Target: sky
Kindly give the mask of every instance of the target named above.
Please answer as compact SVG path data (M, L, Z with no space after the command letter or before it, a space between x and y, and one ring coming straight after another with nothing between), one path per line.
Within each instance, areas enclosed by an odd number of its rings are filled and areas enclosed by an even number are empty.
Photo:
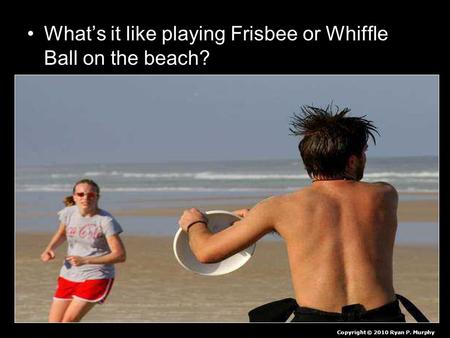
M331 103L341 108L351 108L350 116L364 116L375 123L380 132L376 145L370 142L367 156L417 156L438 154L439 93L438 76L434 75L227 75L103 75L22 75L16 76L15 121L16 166L92 163L149 163L175 161L198 161L286 159L298 159L298 139L289 133L289 123L293 114L299 112L302 105L325 107Z

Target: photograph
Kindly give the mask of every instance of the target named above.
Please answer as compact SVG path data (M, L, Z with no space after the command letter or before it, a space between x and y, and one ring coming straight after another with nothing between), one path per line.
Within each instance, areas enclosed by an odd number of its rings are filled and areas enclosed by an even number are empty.
M440 322L439 303L439 113L440 101L439 74L74 74L15 74L14 78L14 237L14 323L80 322L85 323L209 323L369 321L374 322Z

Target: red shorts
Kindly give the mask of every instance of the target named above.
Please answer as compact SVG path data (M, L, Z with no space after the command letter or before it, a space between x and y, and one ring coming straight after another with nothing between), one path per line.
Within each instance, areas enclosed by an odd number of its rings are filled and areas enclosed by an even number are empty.
M58 285L56 291L54 295L54 299L65 300L80 299L89 302L103 303L111 290L114 279L107 279L87 280L83 282L76 282L68 280L62 277L58 277Z

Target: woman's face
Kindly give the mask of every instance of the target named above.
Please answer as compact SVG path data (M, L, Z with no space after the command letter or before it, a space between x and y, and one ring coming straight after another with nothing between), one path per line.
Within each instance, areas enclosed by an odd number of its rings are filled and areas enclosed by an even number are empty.
M92 211L96 209L99 197L95 187L89 184L85 183L79 183L75 188L75 192L73 193L73 197L76 204L81 210L88 211Z

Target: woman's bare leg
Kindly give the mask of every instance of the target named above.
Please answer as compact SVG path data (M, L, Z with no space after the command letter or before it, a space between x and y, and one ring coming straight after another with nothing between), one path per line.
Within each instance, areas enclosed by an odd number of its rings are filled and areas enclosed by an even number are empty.
M66 309L67 309L72 301L71 299L67 300L58 299L54 299L51 305L48 320L50 322L62 322Z
M70 303L70 304L67 308L62 319L62 322L78 322L94 307L96 303L92 302L89 302L77 299L73 299Z

